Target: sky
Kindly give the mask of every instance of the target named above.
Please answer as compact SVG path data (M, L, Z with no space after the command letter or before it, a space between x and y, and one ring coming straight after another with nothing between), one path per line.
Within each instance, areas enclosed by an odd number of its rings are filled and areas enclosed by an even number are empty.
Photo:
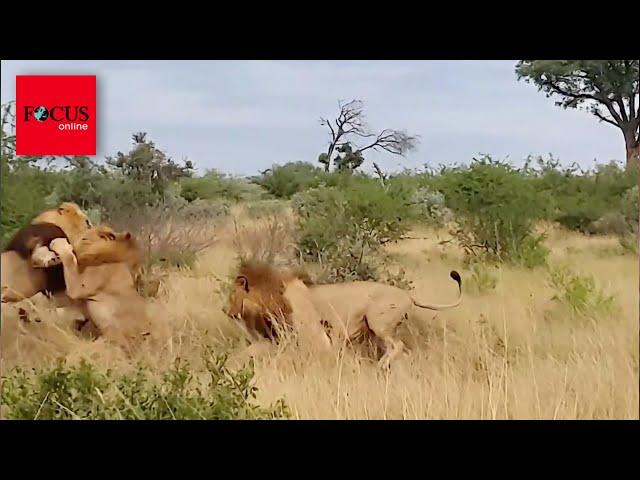
M237 175L252 175L273 165L294 161L316 162L319 153L326 151L329 138L328 130L319 123L320 116L334 118L339 111L338 100L363 100L367 124L376 132L389 127L421 136L418 148L404 157L383 153L365 156L367 166L376 161L384 171L469 162L477 155L487 154L519 164L529 155L552 155L566 165L576 162L585 167L592 167L594 162L625 161L624 142L618 129L583 111L563 110L531 84L516 80L514 61L102 61L1 61L0 96L2 103L15 99L15 75L20 74L97 74L98 106L97 160L130 149L132 133L142 131L173 159L191 159L201 173L210 168Z

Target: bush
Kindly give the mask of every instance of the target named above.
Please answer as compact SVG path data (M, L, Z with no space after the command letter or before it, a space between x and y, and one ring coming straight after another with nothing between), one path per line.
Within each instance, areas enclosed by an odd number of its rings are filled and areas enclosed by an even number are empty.
M360 279L365 280L379 278L378 270L374 264L375 256L383 244L399 239L407 230L409 225L403 219L409 212L405 199L396 197L388 192L377 182L360 180L354 180L351 184L340 189L333 187L320 187L295 195L292 199L292 205L298 214L298 246L303 257L319 262L328 268L330 280Z
M286 404L281 400L265 409L255 403L257 389L253 384L254 371L252 364L238 371L230 371L226 366L227 356L212 357L208 354L204 357L206 368L206 381L198 382L191 372L187 363L177 361L171 370L164 374L160 382L156 382L150 377L148 369L141 367L135 372L130 374L101 373L84 361L78 367L70 367L61 362L56 366L28 372L18 367L1 379L0 393L3 407L3 419L135 419L139 420L240 419L268 419L287 418L289 414Z
M634 256L638 255L638 239L637 235L629 234L631 235L626 235L618 239L620 247L622 248L623 253L628 254L634 255Z
M0 194L0 206L1 236L0 241L3 246L17 230L27 224L37 215L50 206L47 200L49 194L61 180L61 175L55 172L40 169L27 164L19 165L10 168L7 159L3 156L1 165Z
M265 197L265 194L260 187L249 182L243 179L231 177L213 170L209 170L203 177L184 178L180 180L180 196L189 202L200 200L223 199L237 202L244 200L256 200Z
M634 187L626 191L622 199L622 213L629 227L629 232L638 234L639 225L639 213L638 198L639 194L638 189L638 185L635 185Z
M523 174L507 164L485 157L474 161L469 167L458 167L445 172L437 180L438 189L443 192L448 206L455 212L458 229L453 233L461 245L470 253L480 249L488 258L520 262L525 251L527 258L535 258L540 261L545 257L545 251L540 248L542 238L533 236L534 223L545 215L545 198L536 191L532 182Z
M147 184L128 179L119 175L114 175L98 171L78 169L62 174L62 179L47 197L47 201L50 206L56 205L64 201L71 201L77 203L84 209L90 209L103 221L109 222L118 218L163 202L164 192L156 192Z
M558 292L554 298L570 308L573 313L581 315L606 314L612 314L615 310L615 305L613 296L607 295L597 288L593 276L583 276L572 273L569 267L564 266L550 269L550 283L554 289Z
M541 171L535 174L534 184L539 192L550 200L550 206L548 218L556 221L567 228L585 233L616 233L620 226L620 222L616 220L612 222L613 214L624 214L632 215L633 205L632 194L627 193L637 184L637 173L634 168L625 170L613 162L606 165L599 165L592 171L577 173L575 168L559 169L557 164L545 165L540 159ZM607 231L606 226L612 227L614 231ZM595 223L603 219L599 227Z
M443 226L453 220L453 213L450 209L446 207L445 197L442 193L427 186L423 186L417 188L410 197L410 203L413 209L412 216L417 220L422 223L432 224L436 226Z
M266 171L259 176L252 179L255 184L259 185L269 193L279 198L289 198L295 194L318 186L330 176L324 170L306 162L294 162L281 165L275 165L270 169Z
M184 267L190 267L197 253L213 245L216 239L212 233L213 224L212 220L225 217L228 206L223 204L219 205L212 204L200 205L187 204L181 207L169 204L148 207L126 213L122 213L109 221L116 230L133 232L145 255L145 267L149 268L157 264L169 266Z
M630 231L631 226L623 214L616 212L607 213L597 220L591 223L586 230L588 233L601 234L606 234L623 235Z

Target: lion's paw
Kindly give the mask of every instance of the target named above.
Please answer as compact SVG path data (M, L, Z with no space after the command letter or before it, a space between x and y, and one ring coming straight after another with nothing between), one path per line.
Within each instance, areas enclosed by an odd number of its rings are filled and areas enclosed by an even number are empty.
M66 254L72 253L73 249L69 243L65 238L57 238L52 240L49 246L51 250L60 256Z

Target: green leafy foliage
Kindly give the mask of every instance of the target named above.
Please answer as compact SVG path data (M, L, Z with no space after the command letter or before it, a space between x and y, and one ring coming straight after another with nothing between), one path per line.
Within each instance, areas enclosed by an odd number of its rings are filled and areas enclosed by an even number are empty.
M180 195L189 202L200 200L223 199L234 201L255 201L269 196L262 189L246 180L229 176L212 169L208 171L201 177L191 177L180 179Z
M626 222L631 222L635 213L633 193L628 193L637 182L637 171L633 168L623 169L613 162L606 165L598 165L593 171L579 172L574 168L560 168L542 164L541 158L538 163L543 167L534 174L534 183L537 191L548 199L549 212L548 218L556 221L567 228L585 233L616 233L617 226L613 225L610 232L593 224L608 214L623 214ZM635 204L637 206L637 194Z
M570 308L573 313L585 316L604 315L615 313L616 309L614 297L606 294L597 288L594 278L592 276L582 275L573 273L571 268L567 266L554 267L549 270L550 283L557 293L554 298Z
M396 240L408 229L407 222L402 219L409 214L409 209L403 197L393 195L376 182L354 179L350 184L341 188L323 186L293 196L292 205L299 215L298 238L298 246L303 256L309 259L318 261L329 269L331 279L378 279L378 272L372 261L373 257L385 243Z
M1 241L3 246L16 231L49 206L46 198L60 181L61 176L54 172L38 169L26 164L10 166L5 155L1 160L0 197Z
M208 350L204 356L206 372L201 378L196 378L187 363L179 361L158 380L152 378L148 369L141 367L132 373L118 374L111 371L99 372L90 364L83 361L77 366L68 366L61 362L54 366L28 372L18 367L2 378L0 393L3 409L3 419L97 419L178 420L201 419L213 420L244 419L270 419L287 418L289 414L288 408L282 399L265 408L256 403L257 390L253 382L254 372L252 364L233 372L226 365L227 359L225 355L212 356Z
M278 198L290 198L296 193L317 187L330 176L321 169L305 162L293 162L282 165L275 165L261 174L260 176L253 177L252 181L263 188L269 193Z
M518 78L533 83L548 96L556 95L558 99L556 104L565 108L577 108L586 104L592 113L599 112L605 102L617 98L628 100L634 95L638 95L639 69L639 60L527 60L518 62L516 72Z
M523 248L536 249L541 243L532 233L536 221L544 217L545 208L545 198L536 191L533 183L523 174L509 165L486 156L473 161L469 167L457 167L445 172L436 181L439 190L444 193L448 205L456 214L458 229L453 233L461 245L470 253L481 252L490 258L517 261ZM544 256L541 252L539 258Z
M636 60L525 60L518 63L516 67L516 74L518 78L534 84L549 97L554 95L556 105L565 108L585 109L596 116L599 120L618 127L623 135L627 154L627 167L636 168L640 162L639 138L640 114L636 106L640 92L640 61Z

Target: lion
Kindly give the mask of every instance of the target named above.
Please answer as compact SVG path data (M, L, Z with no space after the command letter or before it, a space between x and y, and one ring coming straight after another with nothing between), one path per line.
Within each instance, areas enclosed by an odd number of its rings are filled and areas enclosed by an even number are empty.
M56 238L68 239L72 242L87 229L92 227L91 222L79 206L74 203L64 202L59 207L43 212L33 219L30 224L20 229L8 243L1 256L2 302L16 302L31 297L40 292L56 293L65 290L63 271L60 260L57 255L48 248L49 243Z
M129 232L116 233L109 227L102 225L88 230L72 245L64 238L54 238L49 247L61 258L66 286L66 295L80 306L87 320L91 321L105 338L119 345L128 353L146 337L152 333L152 325L146 310L146 303L136 290L134 282L134 275L141 262L141 254L136 241Z
M308 288L311 301L320 316L332 329L340 331L349 340L370 332L385 352L379 361L379 366L388 368L393 360L404 350L404 344L396 335L396 330L403 320L407 320L415 307L436 311L446 310L459 306L462 300L461 278L458 272L450 271L450 277L458 284L458 298L449 304L434 304L417 301L409 292L394 286L371 281L359 281L322 285L310 285Z
M310 278L304 271L291 269L278 269L262 262L243 262L229 296L227 306L223 307L223 312L231 318L242 321L251 336L255 339L261 336L274 341L278 340L279 332L288 327L293 327L316 347L327 350L331 347L330 339L323 329L320 317L314 316L315 310L307 294L307 287L313 283ZM305 311L305 315L298 314Z
M396 337L396 329L401 322L408 318L414 307L438 311L457 307L462 301L461 277L457 271L451 271L450 276L458 285L458 298L450 304L434 304L419 302L408 292L399 288L371 281L358 281L325 285L316 285L305 275L290 271L282 273L273 268L268 276L254 273L267 271L269 267L244 264L241 269L229 299L229 306L224 310L228 315L240 317L251 324L251 318L259 320L272 313L272 306L289 306L284 311L291 317L306 318L310 323L328 327L332 331L340 331L350 341L363 334L371 333L384 352L378 363L381 367L389 367L391 363L404 349L404 343ZM296 298L296 306L290 304L289 298Z

